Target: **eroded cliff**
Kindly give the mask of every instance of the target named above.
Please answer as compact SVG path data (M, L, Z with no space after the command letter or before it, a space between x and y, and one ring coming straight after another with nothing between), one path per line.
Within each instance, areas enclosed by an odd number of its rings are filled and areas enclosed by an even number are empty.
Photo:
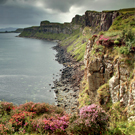
M87 93L90 99L91 104L92 103L97 103L104 107L105 109L109 109L109 105L112 104L119 102L121 107L122 107L126 108L126 112L129 120L131 118L135 120L134 112L135 106L135 70L134 66L135 62L135 53L132 49L133 49L131 46L130 50L131 48L130 52L127 55L123 53L120 54L117 49L120 49L121 44L119 47L115 42L117 38L116 36L114 37L105 37L102 35L93 35L89 40L86 47L86 50L84 58L85 68L85 79L87 80L88 84L88 91Z

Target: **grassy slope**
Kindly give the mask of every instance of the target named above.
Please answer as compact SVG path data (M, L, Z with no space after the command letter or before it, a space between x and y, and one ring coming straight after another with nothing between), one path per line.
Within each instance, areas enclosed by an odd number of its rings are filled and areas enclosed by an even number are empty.
M129 28L129 27L133 29L131 30L135 30L135 8L130 8L132 9L124 9L118 10L120 14L114 21L112 25L109 30L110 31L115 30L119 31L118 30L126 29L124 28Z
M84 57L84 54L86 49L86 45L88 41L88 40L91 36L90 29L89 27L85 27L83 31L79 29L75 30L72 35L65 39L66 40L61 41L61 45L67 47L67 52L71 54L74 58L75 60L79 61L83 61Z
M33 35L33 32L28 32L24 31L18 36L25 37L32 37L41 39L45 39L49 40L47 39L52 40L63 40L70 35L67 34L65 34L59 33L61 34L52 33L54 34L47 32L49 33L39 32L35 32Z

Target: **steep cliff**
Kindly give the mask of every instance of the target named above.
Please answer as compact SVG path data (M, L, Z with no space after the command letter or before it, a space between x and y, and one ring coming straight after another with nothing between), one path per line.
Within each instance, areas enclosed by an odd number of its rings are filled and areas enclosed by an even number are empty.
M48 21L42 21L40 24L40 26L34 26L29 28L25 28L21 34L18 36L23 37L29 37L40 38L44 39L57 40L61 40L68 36L69 35L73 32L73 30L70 24L68 23L61 24L59 23L51 23Z
M97 103L101 105L104 109L109 109L110 103L113 104L117 102L119 102L121 106L127 108L128 118L131 119L131 118L135 120L135 113L133 114L135 107L135 66L134 68L135 60L135 51L133 51L133 49L135 45L134 38L134 33L133 35L130 49L128 50L128 46L127 44L127 48L125 44L123 47L121 43L121 45L116 43L116 38L117 40L118 36L112 37L107 37L103 35L93 35L89 40L86 47L86 50L84 58L85 68L85 77L88 83L88 94L90 98L90 102L93 103ZM124 42L124 36L121 40ZM126 48L127 50L122 50ZM128 33L126 36L128 37Z
M85 14L85 26L90 26L88 27L96 28L98 32L99 31L107 31L110 27L112 24L114 20L119 14L119 12L117 11L105 11L101 12L91 11L86 11Z
M77 25L85 26L85 15L79 16L81 15L77 15L72 19L71 24L74 25L72 24Z

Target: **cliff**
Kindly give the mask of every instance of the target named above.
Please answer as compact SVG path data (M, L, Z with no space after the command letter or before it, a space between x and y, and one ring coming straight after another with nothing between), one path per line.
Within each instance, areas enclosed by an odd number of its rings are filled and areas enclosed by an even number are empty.
M89 26L90 27L99 29L97 30L100 31L107 31L109 29L113 22L116 17L119 16L119 12L117 11L107 11L109 12L105 11L101 12L91 11L86 11L85 14L85 26Z
M42 21L40 24L40 26L35 26L27 28L24 28L23 32L18 36L23 37L28 37L39 38L43 39L56 40L61 40L66 37L70 34L72 33L73 29L71 28L69 23L59 24L61 23L51 23L48 21Z
M108 110L110 105L110 104L114 104L118 102L120 103L120 106L126 108L128 120L132 118L135 119L135 115L134 117L133 112L135 105L135 66L134 68L135 60L135 50L133 49L135 45L135 41L133 44L133 41L130 50L128 50L128 47L123 43L125 47L124 48L122 44L117 45L116 40L118 35L114 37L107 37L104 35L93 35L89 40L86 47L86 50L84 58L85 68L85 77L88 83L88 94L90 98L90 102L93 103L97 103L101 105L104 109ZM124 42L125 37L124 36L121 40ZM134 33L131 40L134 40ZM127 38L129 33L126 34ZM127 50L123 50L123 49L127 49Z

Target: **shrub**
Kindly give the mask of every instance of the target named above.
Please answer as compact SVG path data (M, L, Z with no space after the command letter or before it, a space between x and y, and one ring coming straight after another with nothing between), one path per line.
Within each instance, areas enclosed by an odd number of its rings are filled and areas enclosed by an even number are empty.
M108 119L109 118L106 114L105 111L104 111L98 106L94 104L91 105L83 107L80 109L79 118L76 120L70 125L69 129L71 133L86 134L98 134L104 131L105 131L106 127L107 127Z
M123 46L119 48L119 53L122 54L128 55L130 52L128 48L129 47Z
M46 103L37 103L29 102L24 104L23 104L18 107L17 109L22 111L26 110L24 111L33 112L34 112L38 115L45 113L49 111L49 105ZM51 105L50 106L51 108Z
M10 113L13 107L13 103L5 102L0 102L0 114L2 115L6 112L8 115Z
M33 120L32 124L33 128L33 132L34 131L38 133L46 133L44 132L53 133L51 132L60 133L58 134L63 133L64 135L65 130L68 126L69 122L69 117L70 116L66 115L60 117L59 115L54 115L56 116L53 116L49 118L43 118L42 120L42 118L34 120Z
M26 120L30 119L29 120L33 118L35 114L36 113L24 111L23 112L17 113L13 115L9 121L12 125L12 127L14 127L16 132L17 130L18 132L18 129L22 127L27 126L28 121Z

